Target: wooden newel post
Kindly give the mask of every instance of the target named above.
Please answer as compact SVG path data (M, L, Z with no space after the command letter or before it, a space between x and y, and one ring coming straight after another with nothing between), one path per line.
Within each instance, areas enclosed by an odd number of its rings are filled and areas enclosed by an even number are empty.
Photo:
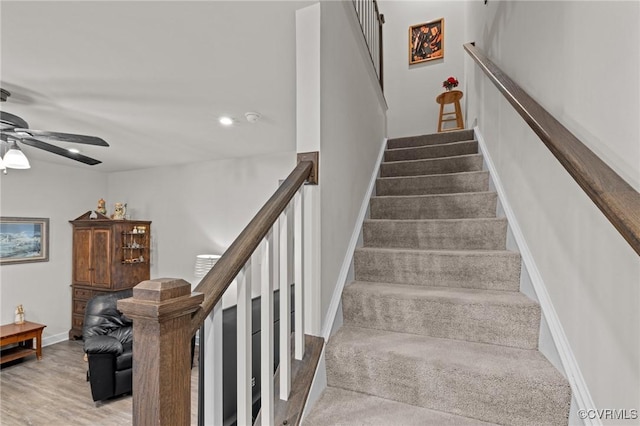
M133 425L166 425L177 426L190 424L190 387L191 353L190 342L192 337L190 333L191 315L203 301L203 293L191 293L191 285L182 279L163 278L142 282L133 288L133 298L118 300L118 309L133 320L134 327L133 362Z

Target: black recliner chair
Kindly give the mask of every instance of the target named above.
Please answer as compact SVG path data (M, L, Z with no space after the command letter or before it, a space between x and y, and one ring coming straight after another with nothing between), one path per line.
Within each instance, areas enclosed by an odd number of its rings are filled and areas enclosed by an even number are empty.
M83 330L84 350L87 355L89 365L88 374L93 400L100 401L127 393L132 393L132 362L133 340L133 321L117 310L117 300L132 297L132 289L128 289L103 295L96 296L89 300L86 306Z

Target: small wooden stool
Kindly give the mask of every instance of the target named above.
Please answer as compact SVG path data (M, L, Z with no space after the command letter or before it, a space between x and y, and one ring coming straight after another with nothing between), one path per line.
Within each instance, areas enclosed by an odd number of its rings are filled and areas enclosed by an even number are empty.
M438 123L438 132L444 132L464 129L464 124L460 104L460 100L463 96L463 92L456 90L453 90L444 92L437 96L436 102L440 104L440 107ZM443 130L442 128L443 122L447 122L450 121L456 121L456 127ZM455 110L451 112L444 112L444 108L445 104L454 104Z

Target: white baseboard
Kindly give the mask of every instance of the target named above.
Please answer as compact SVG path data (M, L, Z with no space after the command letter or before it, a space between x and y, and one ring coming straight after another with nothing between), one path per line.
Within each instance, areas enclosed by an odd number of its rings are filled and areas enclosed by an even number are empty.
M69 340L68 337L69 337L67 332L45 337L42 340L42 345L43 347L48 346L65 341Z
M307 400L301 417L303 423L305 418L320 398L327 386L327 385L325 354L326 344L325 344L322 349L320 357L314 376Z
M323 324L321 336L327 339L330 337L333 326L340 303L342 294L353 259L353 255L357 245L362 228L369 206L369 202L379 174L379 170L387 143L387 138L385 138L380 149L376 164L371 177L368 189L364 196L358 216L355 223L355 227L353 231L337 281L331 301L325 318Z
M353 260L353 256L359 240L363 224L367 214L370 200L379 174L379 170L387 143L386 137L382 143L378 157L366 192L363 199L359 213L356 220L355 225L340 271L331 301L322 328L321 336L327 341L331 334L341 303L341 295L346 284ZM325 358L325 354L326 342L325 346L322 350L321 357L315 372L309 396L305 405L302 416L303 420L315 404L327 386Z
M474 127L475 135L494 184L501 204L519 249L524 264L529 274L542 311L561 360L565 375L571 387L573 397L577 406L572 407L572 411L583 410L590 410L596 408L589 391L586 383L571 349L569 342L553 305L545 284L513 211L508 201L502 182L489 153L485 142L477 126ZM584 426L599 426L603 423L598 419L584 419Z

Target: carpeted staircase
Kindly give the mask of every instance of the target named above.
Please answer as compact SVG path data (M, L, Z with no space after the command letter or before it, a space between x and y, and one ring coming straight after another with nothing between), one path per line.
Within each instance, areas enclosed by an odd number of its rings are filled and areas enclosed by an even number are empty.
M389 140L375 191L370 203L370 219L363 224L364 246L354 253L355 281L345 288L342 297L344 324L329 340L325 351L328 387L304 421L308 425L463 425L492 424L515 425L567 425L571 395L568 383L537 349L541 307L519 291L521 258L518 253L506 250L507 219L496 218L497 194L489 190L489 174L482 170L482 160L472 130Z

